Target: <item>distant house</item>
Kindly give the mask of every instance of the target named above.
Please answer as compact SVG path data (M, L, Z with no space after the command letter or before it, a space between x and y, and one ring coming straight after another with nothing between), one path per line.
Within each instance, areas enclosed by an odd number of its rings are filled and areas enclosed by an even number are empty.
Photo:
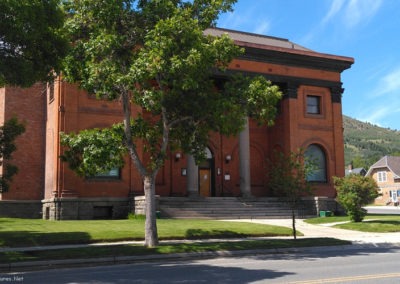
M391 204L398 204L400 197L400 156L385 156L371 166L366 175L367 176L371 176L377 183L380 189L381 196L376 199L375 203L384 205Z
M357 174L363 176L365 176L367 172L366 169L362 168L363 167L359 168L353 168L353 166L351 163L345 170L345 174L346 176L352 174Z

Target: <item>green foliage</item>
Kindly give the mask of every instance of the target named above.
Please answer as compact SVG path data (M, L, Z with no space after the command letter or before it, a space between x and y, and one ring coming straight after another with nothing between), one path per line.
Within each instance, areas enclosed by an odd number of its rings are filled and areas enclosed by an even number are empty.
M307 177L314 169L314 164L304 156L304 151L300 149L297 152L291 152L288 156L281 152L275 152L273 160L270 163L268 170L268 181L269 188L273 191L274 195L284 197L288 199L292 207L296 207L301 198L312 193L312 185L307 182Z
M70 52L65 61L65 76L69 81L78 82L85 89L96 94L99 98L118 99L129 92L131 101L147 112L130 118L125 117L125 123L133 124L126 127L131 130L124 135L132 137L133 144L140 139L144 144L145 149L150 158L149 164L137 163L138 168L146 169L141 175L146 175L160 168L164 161L167 143L171 148L178 147L194 155L199 161L203 156L211 131L217 131L223 134L230 135L238 133L243 125L245 116L249 114L267 124L272 124L276 111L276 105L281 97L280 90L262 77L250 78L237 77L220 81L224 84L217 88L212 76L216 67L223 72L231 60L243 52L228 36L215 37L203 35L204 29L212 25L220 13L232 9L233 0L158 1L140 1L136 3L122 0L110 2L103 1L83 0L85 1L67 1L66 9L70 15L65 27L73 44ZM134 154L133 146L128 143L129 152Z
M145 220L146 216L145 218L145 215L139 214L129 213L128 215L128 219L131 220Z
M361 167L367 169L385 155L400 156L400 132L398 131L380 127L372 124L359 121L343 115L345 154L345 161L346 165L353 163L353 167L357 168Z
M61 133L61 144L68 147L60 158L69 164L70 168L76 172L79 176L91 176L108 171L114 168L118 168L123 166L123 156L126 152L123 141L123 130L121 124L116 124L109 128L84 130L76 134L72 133L68 134Z
M334 184L337 191L337 200L345 209L353 222L361 222L364 218L366 214L366 210L362 207L369 204L375 200L379 195L378 191L379 189L375 181L372 177L365 177L360 175L352 174L342 178L334 177Z
M219 14L231 10L235 0L151 1L127 1L67 0L65 8L69 15L65 26L71 45L70 52L64 62L65 78L72 82L78 82L81 87L101 98L121 101L124 118L124 144L143 179L149 214L154 214L148 218L153 220L152 231L156 230L155 221L155 212L150 212L154 201L154 180L158 171L164 163L168 147L178 147L187 153L193 154L197 160L202 159L212 131L217 131L226 135L237 134L243 126L246 118L249 114L267 124L272 124L276 112L275 108L282 94L262 77L236 79L226 74L217 83L213 77L217 69L222 75L229 63L243 52L227 35L218 37L206 36L203 31L214 24ZM76 171L93 172L100 169L97 163L104 163L102 159L119 156L115 154L107 154L107 149L101 154L92 159L85 158L82 150L95 151L101 146L106 147L107 142L97 142L97 147L89 147L87 143L93 141L88 135L98 135L94 132L88 132L84 143L76 147L77 154L71 152L69 161L73 162L72 166ZM147 161L142 160L136 151L136 144L139 140L144 145ZM131 103L142 108L143 113L131 113Z
M18 168L14 165L11 164L7 161L12 159L12 153L17 149L15 143L15 139L20 135L25 132L25 128L24 124L20 123L17 118L14 117L4 123L4 125L0 127L0 163L3 167L3 173L0 179L0 193L8 191L9 187L9 183L12 181L12 177L18 172Z
M7 84L25 87L29 86L38 81L47 81L52 79L53 71L58 72L61 67L61 60L66 53L67 49L67 43L61 31L64 20L64 14L62 9L59 5L60 0L1 0L0 6L0 87Z
M270 161L267 174L268 178L268 187L272 190L273 194L279 197L284 197L288 202L292 210L292 230L294 239L296 239L295 212L299 205L302 197L311 194L312 190L311 184L307 181L307 177L315 168L314 162L305 156L303 150L299 149L297 152L290 152L289 156L281 152L275 152L272 161Z

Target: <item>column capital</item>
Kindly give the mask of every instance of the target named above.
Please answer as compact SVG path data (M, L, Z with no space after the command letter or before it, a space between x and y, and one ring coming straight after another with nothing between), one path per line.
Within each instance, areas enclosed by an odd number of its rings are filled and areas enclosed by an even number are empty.
M341 103L342 95L344 91L344 88L341 87L341 85L336 86L330 87L331 94L331 98L333 103Z
M299 84L290 82L286 84L286 86L283 90L283 94L284 98L292 98L297 99L298 97L298 90Z

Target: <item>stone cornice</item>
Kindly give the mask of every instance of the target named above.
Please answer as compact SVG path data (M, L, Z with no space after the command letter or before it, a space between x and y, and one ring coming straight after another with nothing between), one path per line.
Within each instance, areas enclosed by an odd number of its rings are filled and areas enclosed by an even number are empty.
M297 99L297 90L300 85L304 85L320 87L329 88L331 91L331 98L333 103L341 103L342 95L344 91L341 82L317 79L298 77L285 76L281 75L266 74L251 72L247 72L236 70L226 70L225 72L221 72L216 70L214 73L216 78L221 78L226 79L235 74L239 73L250 77L259 76L263 76L274 84L280 85L282 91L284 96L283 98L290 98Z
M321 70L340 72L350 68L354 62L354 58L326 54L309 51L297 50L295 49L279 48L268 46L250 45L252 44L236 42L238 45L245 48L245 53L239 57L246 60L270 63L300 67L306 67Z
M216 70L213 74L217 77L226 79L230 77L235 74L242 74L249 77L260 76L260 75L264 77L275 84L285 84L289 85L293 87L303 85L308 85L312 86L323 87L337 90L341 89L343 93L343 91L341 82L317 79L301 77L296 77L280 75L268 74L235 70L226 70L225 72L221 72Z

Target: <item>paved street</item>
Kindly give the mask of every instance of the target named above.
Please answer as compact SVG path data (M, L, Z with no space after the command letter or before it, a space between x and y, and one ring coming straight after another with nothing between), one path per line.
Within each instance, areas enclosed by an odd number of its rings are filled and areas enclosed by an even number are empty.
M156 283L303 283L311 284L316 283L378 283L399 283L398 260L400 256L400 249L387 246L363 248L356 246L316 249L307 249L291 252L276 254L263 254L250 256L199 260L191 260L168 262L161 261L136 264L83 268L63 269L2 275L0 277L17 277L25 283Z
M369 206L365 209L367 209L368 213L373 214L388 214L399 215L400 213L400 206Z

